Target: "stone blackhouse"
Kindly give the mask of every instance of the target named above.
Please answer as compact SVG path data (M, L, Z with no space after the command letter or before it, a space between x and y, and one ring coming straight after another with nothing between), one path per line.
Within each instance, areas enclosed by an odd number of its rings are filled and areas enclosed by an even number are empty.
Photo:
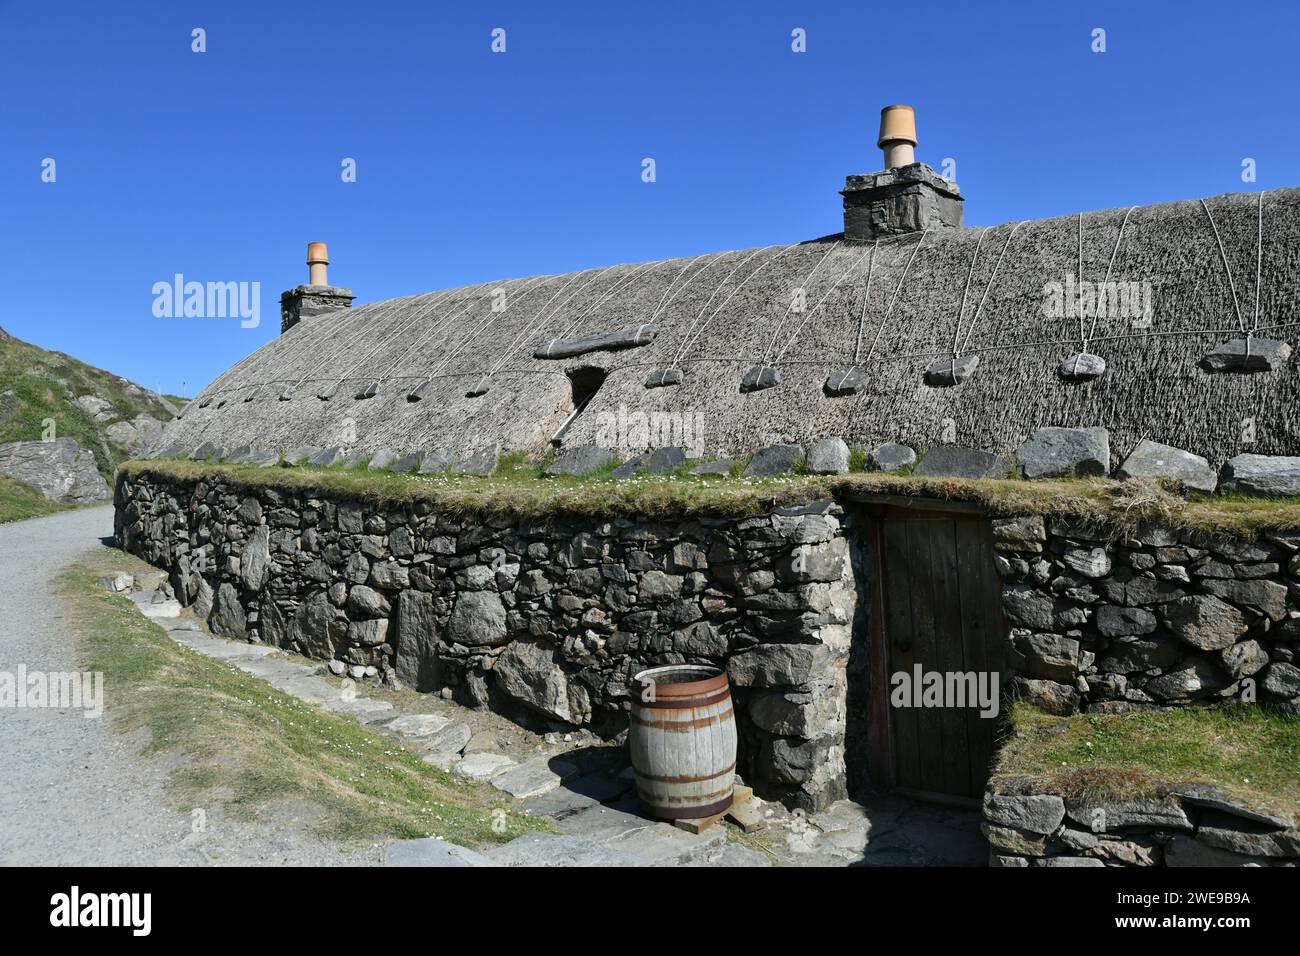
M419 488L451 474L491 476L505 456L560 455L549 474L698 475L846 474L850 464L934 481L1163 480L1192 495L1300 495L1300 380L1289 341L1300 291L1300 190L1287 189L964 229L961 191L907 151L905 163L845 181L843 232L806 242L497 282L354 306L351 290L328 284L324 245L312 244L313 283L284 293L281 335L230 369L197 397L144 456L244 465L198 471L137 462L117 475L117 535L128 550L169 571L171 587L222 635L295 649L359 678L385 678L543 726L582 727L609 738L625 730L629 677L644 666L696 661L726 668L735 694L742 774L760 795L816 809L867 784L972 800L985 794L996 726L969 709L891 706L891 674L989 675L1052 713L1107 712L1245 699L1300 713L1300 535L1277 533L1231 538L1184 531L1180 521L1126 528L1032 508L994 510L962 495L865 492L844 478L814 500L727 517L712 513L524 516L442 508ZM986 808L995 854L1007 865L1086 852L1061 841L1065 804L1018 828L1041 794L1003 794ZM376 503L330 486L268 480L274 466L300 464L409 473L412 492L401 504ZM693 448L609 431L629 411L700 423Z

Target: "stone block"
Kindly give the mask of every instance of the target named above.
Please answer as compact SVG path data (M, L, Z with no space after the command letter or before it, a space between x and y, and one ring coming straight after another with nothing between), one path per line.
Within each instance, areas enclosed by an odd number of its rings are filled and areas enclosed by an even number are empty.
M949 477L975 479L1008 477L1011 464L1006 457L989 452L952 445L938 445L929 449L911 474L920 477Z
M1217 484L1217 474L1205 458L1174 447L1143 439L1127 457L1116 472L1116 477L1121 479L1136 478L1172 478L1182 482L1189 489L1206 492L1213 492Z
M1100 476L1108 474L1110 469L1108 431L1104 428L1071 428L1047 427L1038 430L1016 450L1021 476L1027 479L1046 478Z

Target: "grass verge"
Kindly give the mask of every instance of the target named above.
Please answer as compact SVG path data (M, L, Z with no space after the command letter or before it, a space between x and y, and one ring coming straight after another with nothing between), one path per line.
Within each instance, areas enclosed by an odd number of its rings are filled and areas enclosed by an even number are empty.
M104 673L106 706L116 731L147 730L151 737L145 753L182 753L187 759L168 775L166 792L180 810L221 807L233 819L255 821L277 804L300 801L320 809L315 829L323 837L345 841L436 836L473 848L501 843L545 824L513 810L491 788L457 779L350 720L281 693L266 682L174 643L160 627L141 616L125 598L96 587L97 578L114 570L138 572L147 566L123 553L99 552L65 569L57 585L68 600L87 669Z
M73 506L48 500L38 491L27 485L0 474L0 523L8 522L41 516L67 510Z
M1034 792L1053 792L1077 800L1166 795L1173 785L1198 782L1213 785L1250 803L1293 815L1300 814L1300 719L1250 704L1174 708L1168 712L1140 711L1120 715L1080 714L1065 718L1049 715L1023 702L1016 702L1011 716L1015 732L1002 746L995 765L996 786L1012 792L1032 778Z

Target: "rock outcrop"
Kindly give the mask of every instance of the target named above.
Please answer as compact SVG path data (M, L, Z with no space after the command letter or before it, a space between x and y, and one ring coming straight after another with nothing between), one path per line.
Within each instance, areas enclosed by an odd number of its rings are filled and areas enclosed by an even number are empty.
M18 441L0 445L0 473L37 489L49 500L68 504L84 504L111 498L109 486L97 469L94 455L81 447L75 439L65 437L49 441Z

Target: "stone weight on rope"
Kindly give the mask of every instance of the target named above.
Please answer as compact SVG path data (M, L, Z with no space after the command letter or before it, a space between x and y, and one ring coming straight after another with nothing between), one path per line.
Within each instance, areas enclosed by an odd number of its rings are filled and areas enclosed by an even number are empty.
M330 401L336 395L342 382L322 388L317 394L318 399L325 401Z
M258 396L259 390L258 388L254 388L245 397L243 401L247 403L251 402Z
M925 382L932 387L951 387L965 382L977 369L980 360L978 354L954 357L945 357L930 364L925 371Z
M1201 367L1210 373L1274 371L1284 365L1292 352L1289 343L1277 340L1251 337L1233 339L1218 346L1201 359Z
M280 392L278 398L279 401L288 401L292 399L296 391L295 385L286 385Z
M683 378L683 373L681 369L671 368L653 370L645 381L645 388L651 388L673 386L680 384Z
M407 392L406 399L409 402L416 402L422 400L431 392L432 383L429 379L421 382Z
M490 388L490 376L484 376L482 377L472 386L465 393L466 397L478 397L487 393Z
M837 397L855 394L865 386L866 380L865 371L857 366L832 371L823 386L826 396Z
M740 384L740 392L747 393L762 390L776 386L781 383L781 373L776 367L759 365L752 368L745 374Z
M198 408L206 408L211 404L213 399L209 396L201 399L198 404Z
M1081 381L1094 379L1102 375L1106 369L1106 362L1099 356L1089 353L1084 352L1071 355L1058 365L1057 371L1060 378L1070 381Z
M364 400L374 397L377 393L379 385L379 381L371 381L359 389L354 395L355 400Z

